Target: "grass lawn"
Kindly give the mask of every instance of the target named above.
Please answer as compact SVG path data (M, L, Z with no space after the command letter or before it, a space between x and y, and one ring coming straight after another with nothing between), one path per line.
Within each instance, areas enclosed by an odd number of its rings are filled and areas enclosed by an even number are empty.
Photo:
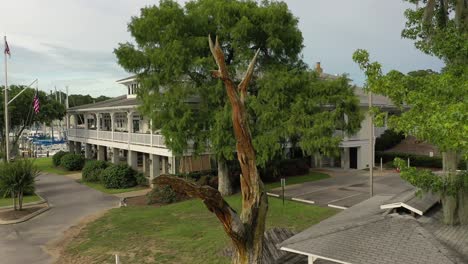
M309 174L298 176L287 177L286 180L286 186L307 182L320 180L325 179L331 177L327 174L315 172L310 172ZM268 191L269 190L276 188L281 187L281 184L279 180L279 182L267 183L266 182L265 187Z
M35 159L35 164L41 172L44 172L53 174L64 175L68 174L77 173L76 171L68 171L64 169L59 167L55 167L52 162L52 157L45 157L43 158L39 158Z
M148 188L148 187L137 186L135 187L120 189L106 189L104 185L100 183L90 182L85 182L80 180L76 181L96 190L100 191L104 193L111 194L115 194L128 192L142 190Z
M27 203L35 202L40 200L40 198L36 195L31 195L29 196L25 196L23 199L23 205ZM7 206L12 206L13 204L13 199L11 198L0 198L0 207Z
M116 263L112 254L119 253L122 263L188 263L219 264L230 263L229 259L223 256L221 252L230 242L215 215L209 212L200 200L191 200L157 208L153 207L131 207L112 209L101 218L87 225L75 239L66 247L64 259L68 260L79 261L75 263ZM267 228L276 227L285 227L300 231L318 222L335 214L337 210L287 201L283 207L280 199L269 198L269 209L267 221ZM241 207L240 195L235 195L225 199L236 209Z

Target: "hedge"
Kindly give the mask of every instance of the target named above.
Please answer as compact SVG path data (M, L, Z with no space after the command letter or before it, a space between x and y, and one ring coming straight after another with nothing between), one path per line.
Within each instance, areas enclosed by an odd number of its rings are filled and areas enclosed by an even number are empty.
M376 151L375 155L376 163L380 162L381 157L384 164L390 162L393 164L394 159L397 157L405 160L410 159L410 166L420 167L437 168L442 168L442 157L432 157L405 153L391 152L386 152ZM458 167L460 169L466 169L466 162L462 160L459 162Z
M101 173L110 165L105 161L97 160L90 160L85 163L85 164L82 171L82 177L83 181L88 182L99 182Z
M106 188L111 189L117 189L128 188L133 187L137 185L136 174L137 172L127 165L125 164L120 164L116 165L112 165L106 168L101 174L101 178L102 182Z
M69 152L61 151L59 151L53 155L52 160L54 166L59 166L61 162L62 157L67 154L69 154Z
M71 171L75 171L80 170L83 168L85 161L84 157L82 155L78 154L74 154L68 153L63 156L60 161L60 166L61 166L67 170Z

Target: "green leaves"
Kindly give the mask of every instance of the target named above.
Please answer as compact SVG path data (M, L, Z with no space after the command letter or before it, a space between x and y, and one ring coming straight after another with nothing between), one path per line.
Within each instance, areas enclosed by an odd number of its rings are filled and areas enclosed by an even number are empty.
M225 89L221 82L212 78L210 71L216 68L207 43L207 35L219 36L231 77L239 84L256 50L260 50L255 74L249 88L247 103L258 164L263 165L277 155L282 155L284 147L292 145L302 147L305 153L320 151L327 153L336 152L341 137L333 137L336 128L351 133L359 128L362 117L355 97L346 77L341 77L334 80L324 80L307 70L301 56L303 38L298 26L298 21L283 2L270 1L204 0L191 1L182 6L173 1L166 0L155 6L143 8L140 15L132 18L128 28L137 44L123 43L114 51L119 63L125 70L137 74L141 87L137 98L142 101L141 112L152 119L154 130L159 130L165 136L168 147L176 153L181 154L189 148L194 148L195 154L210 150L225 159L234 159L235 145L231 119L231 109L228 103ZM348 115L348 122L344 122L344 115Z

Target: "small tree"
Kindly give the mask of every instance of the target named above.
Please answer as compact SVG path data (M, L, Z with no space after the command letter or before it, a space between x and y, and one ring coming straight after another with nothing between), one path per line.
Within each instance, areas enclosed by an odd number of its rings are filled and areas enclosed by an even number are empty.
M402 32L403 37L414 40L416 48L428 54L436 56L444 61L446 65L440 74L429 70L421 70L404 74L395 70L383 75L379 62L370 62L368 52L364 50L357 50L352 57L365 72L367 77L366 88L373 92L387 96L399 107L405 111L399 116L392 116L389 120L390 127L434 144L442 151L444 172L443 181L436 180L440 177L432 174L428 171L408 170L402 167L403 172L402 176L421 189L441 193L445 222L449 224L468 223L468 192L465 188L453 187L464 181L463 174L455 172L460 158L468 160L468 99L467 95L468 87L468 40L468 6L466 0L455 1L445 0L428 0L412 9L408 9L404 12L407 19L406 27ZM440 188L440 182L444 182L449 188ZM419 0L407 0L417 4Z
M33 160L27 159L20 159L22 160L17 160L11 163L3 163L0 167L0 192L4 194L4 197L9 196L13 197L13 202L14 210L22 210L24 193L34 189L35 178L38 176L39 172L37 168L34 164Z

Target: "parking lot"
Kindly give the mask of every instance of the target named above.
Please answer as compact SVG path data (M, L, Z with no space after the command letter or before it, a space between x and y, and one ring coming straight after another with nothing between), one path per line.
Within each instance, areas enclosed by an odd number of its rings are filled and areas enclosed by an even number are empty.
M286 198L302 202L343 209L350 207L369 198L369 172L360 170L326 169L316 170L323 173L329 174L331 177L327 179L288 186L286 181L285 193L284 194ZM413 187L401 179L398 173L390 171L374 171L374 194L391 195L396 194ZM280 187L271 191L270 194L277 197L283 193Z

